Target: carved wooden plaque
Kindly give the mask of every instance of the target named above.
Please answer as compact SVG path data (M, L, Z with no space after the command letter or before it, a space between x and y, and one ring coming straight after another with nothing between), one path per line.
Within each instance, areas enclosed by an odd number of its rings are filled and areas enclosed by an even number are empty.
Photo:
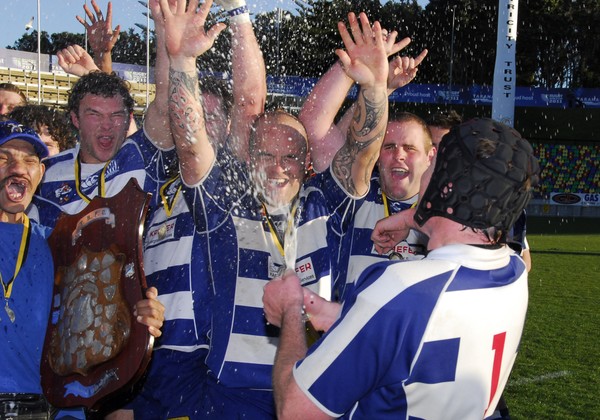
M133 178L120 193L110 198L95 197L80 214L61 216L49 240L55 266L55 280L51 315L46 336L41 369L43 391L51 405L58 407L84 407L95 412L108 400L128 392L144 372L149 362L154 340L145 326L136 322L133 312L134 304L143 298L146 285L142 261L142 239L143 225L151 195L141 190Z

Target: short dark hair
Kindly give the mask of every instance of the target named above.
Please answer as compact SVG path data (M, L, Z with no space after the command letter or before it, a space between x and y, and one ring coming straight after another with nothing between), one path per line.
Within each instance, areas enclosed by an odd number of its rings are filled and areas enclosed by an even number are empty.
M134 101L130 93L130 87L129 83L122 79L114 73L106 73L98 71L93 71L88 74L81 77L73 87L69 94L67 109L70 112L78 113L81 100L88 94L96 95L106 98L117 96L121 97L126 108L129 114L133 113Z
M28 101L26 95L15 85L11 83L0 83L0 90L2 90L12 92L17 94L22 98L23 102L25 105Z
M450 129L455 126L461 124L463 121L462 116L454 110L451 109L446 111L439 111L430 115L426 122L428 126L439 127L439 128Z
M422 118L415 114L408 112L397 112L389 115L388 123L393 122L400 123L409 122L413 122L419 125L425 134L426 138L425 150L428 151L433 147L433 144L431 132L427 124Z
M57 109L48 107L44 105L27 104L29 105L20 106L13 109L10 114L10 118L39 132L43 126L47 126L50 136L59 143L59 147L61 151L74 147L76 143L76 136L71 127L68 119L64 112Z

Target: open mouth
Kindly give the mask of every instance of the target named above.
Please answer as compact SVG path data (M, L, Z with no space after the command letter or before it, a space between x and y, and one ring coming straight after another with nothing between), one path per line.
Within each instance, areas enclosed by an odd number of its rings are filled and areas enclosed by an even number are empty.
M393 176L399 178L403 178L408 176L409 172L408 170L401 168L394 168L390 171L392 175Z
M101 148L107 149L111 147L112 147L113 141L113 137L111 136L102 136L98 138L98 141Z
M11 178L6 182L5 186L7 193L8 197L13 201L17 202L22 200L25 195L27 188L27 181Z
M267 184L269 187L280 188L281 188L288 184L289 180L281 178L271 178L267 180Z

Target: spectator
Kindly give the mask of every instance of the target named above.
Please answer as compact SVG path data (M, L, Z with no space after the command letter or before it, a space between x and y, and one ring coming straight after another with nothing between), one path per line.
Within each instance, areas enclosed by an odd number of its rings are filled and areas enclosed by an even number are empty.
M0 83L0 115L5 115L10 113L15 107L20 106L27 104L27 98L19 88L15 85L11 83Z
M449 110L447 111L442 111L432 114L427 120L427 125L431 133L433 144L436 149L437 149L443 136L449 132L451 128L462 123L462 117L454 110Z
M53 156L57 154L61 151L75 147L76 141L76 137L64 113L56 109L48 107L44 105L35 105L30 104L17 107L10 113L10 118L20 122L22 124L32 128L36 131L49 150L49 156Z

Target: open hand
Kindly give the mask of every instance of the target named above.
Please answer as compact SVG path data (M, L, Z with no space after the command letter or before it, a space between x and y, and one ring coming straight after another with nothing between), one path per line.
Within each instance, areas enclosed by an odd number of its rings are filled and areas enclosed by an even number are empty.
M77 76L83 76L89 73L89 72L99 70L92 58L80 45L72 45L57 52L58 64L67 73Z
M335 50L347 75L357 82L363 87L371 87L381 83L386 83L388 72L388 66L386 49L380 24L376 22L371 26L365 13L360 13L358 20L354 13L349 13L348 17L352 36L343 22L338 22L338 28L346 49L344 50Z
M196 4L193 0L186 9L186 0L178 0L174 2L169 0L159 0L161 14L160 19L163 19L165 27L166 45L172 64L174 59L196 58L211 48L216 38L225 27L224 23L218 23L213 26L206 32L204 28L207 16L212 5L212 0L206 0L197 11ZM170 3L176 6L173 8ZM155 23L157 19L155 16Z
M91 4L95 13L94 15L88 7L86 3L83 7L86 14L91 23L87 23L85 19L76 15L76 19L85 27L87 34L90 47L95 54L110 54L114 46L118 39L120 32L120 24L113 31L112 26L112 3L108 2L106 17L105 19L102 12L95 0L91 0Z

